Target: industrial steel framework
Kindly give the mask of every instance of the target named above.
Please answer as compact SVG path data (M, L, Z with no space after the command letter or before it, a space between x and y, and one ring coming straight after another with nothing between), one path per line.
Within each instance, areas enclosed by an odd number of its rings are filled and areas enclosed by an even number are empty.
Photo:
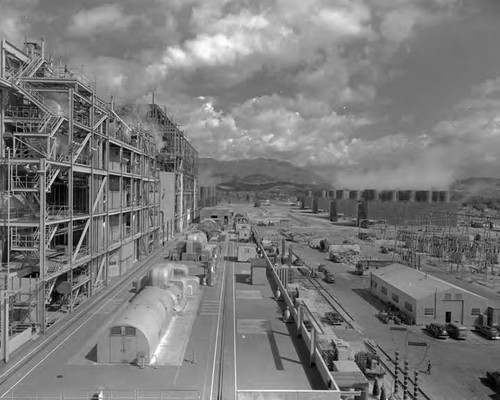
M175 215L179 222L181 229L199 216L199 210L197 202L198 153L186 138L183 131L179 127L167 114L165 110L153 103L148 105L147 118L158 126L161 132L163 141L163 145L157 158L159 167L162 171L171 172L175 173L176 186L175 201ZM190 210L194 210L193 214Z
M43 332L61 310L70 312L83 301L105 286L111 277L120 275L161 245L160 191L159 168L156 158L157 152L155 138L140 124L128 124L115 112L113 103L106 103L97 96L93 82L83 75L64 66L56 66L45 57L43 43L29 42L21 49L2 39L0 65L0 266L0 285L8 305L11 330L30 328ZM178 160L178 153L186 154L186 144L180 134L181 148L174 147L173 161L181 173L196 182L196 172L191 158ZM186 183L187 190L192 190L193 184ZM189 145L189 150L194 156L195 152Z

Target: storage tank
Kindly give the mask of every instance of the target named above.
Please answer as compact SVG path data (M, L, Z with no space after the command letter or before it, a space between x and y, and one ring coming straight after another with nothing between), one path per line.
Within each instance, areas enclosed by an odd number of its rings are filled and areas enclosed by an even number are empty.
M154 266L149 272L148 276L148 280L150 285L162 288L166 288L170 283L174 273L174 269L173 268L172 263L165 263L159 264Z
M198 231L200 232L189 233L186 238L189 241L197 241L202 243L204 247L204 245L208 242L207 236L204 232Z

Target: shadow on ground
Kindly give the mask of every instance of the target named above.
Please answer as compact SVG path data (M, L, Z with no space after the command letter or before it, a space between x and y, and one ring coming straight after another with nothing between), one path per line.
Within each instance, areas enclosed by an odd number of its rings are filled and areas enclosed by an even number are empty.
M97 362L97 344L93 346L90 351L86 354L85 358L90 361L95 362Z
M379 299L371 293L369 289L363 288L361 289L352 289L352 291L362 298L379 311L383 311L383 310L387 309L387 306Z

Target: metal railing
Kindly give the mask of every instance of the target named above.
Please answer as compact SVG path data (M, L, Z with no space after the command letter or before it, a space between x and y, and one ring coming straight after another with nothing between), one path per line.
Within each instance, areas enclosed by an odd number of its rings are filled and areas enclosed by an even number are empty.
M32 173L24 175L18 175L13 172L12 179L12 190L19 190L34 189L38 187L39 181L39 173Z
M11 244L12 248L38 249L39 245L39 240L38 240L33 236L35 235L23 235L12 232L11 235Z
M177 390L173 389L169 390L110 390L97 388L97 389L84 392L76 393L61 392L52 394L53 395L36 393L30 396L22 395L16 395L11 392L4 396L5 399L22 400L109 400L107 399L121 400L201 400L200 393L198 390L185 390L181 389Z
M35 107L27 106L6 106L5 109L5 116L9 118L37 119L41 119L43 115L39 108Z
M46 208L47 218L55 219L68 217L70 213L70 207L66 205L48 205Z

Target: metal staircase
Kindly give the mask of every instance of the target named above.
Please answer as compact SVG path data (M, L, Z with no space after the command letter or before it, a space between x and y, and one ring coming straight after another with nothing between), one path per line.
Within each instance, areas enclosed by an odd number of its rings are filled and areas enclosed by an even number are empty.
M55 286L57 278L55 277L51 279L47 281L46 280L45 288L44 293L45 291L45 304L50 304L51 296L51 294Z
M32 77L37 70L42 66L45 61L41 55L34 55L29 61L29 62L16 72L13 78L14 84L18 85L22 78L28 77Z
M27 205L30 210L33 214L38 214L40 211L39 204L39 199L37 197L33 192L23 191L23 189L27 189L25 184L18 176L13 176L13 185L17 190L21 190L17 193L22 199L23 203ZM35 203L28 193L33 193L34 198L38 203Z

